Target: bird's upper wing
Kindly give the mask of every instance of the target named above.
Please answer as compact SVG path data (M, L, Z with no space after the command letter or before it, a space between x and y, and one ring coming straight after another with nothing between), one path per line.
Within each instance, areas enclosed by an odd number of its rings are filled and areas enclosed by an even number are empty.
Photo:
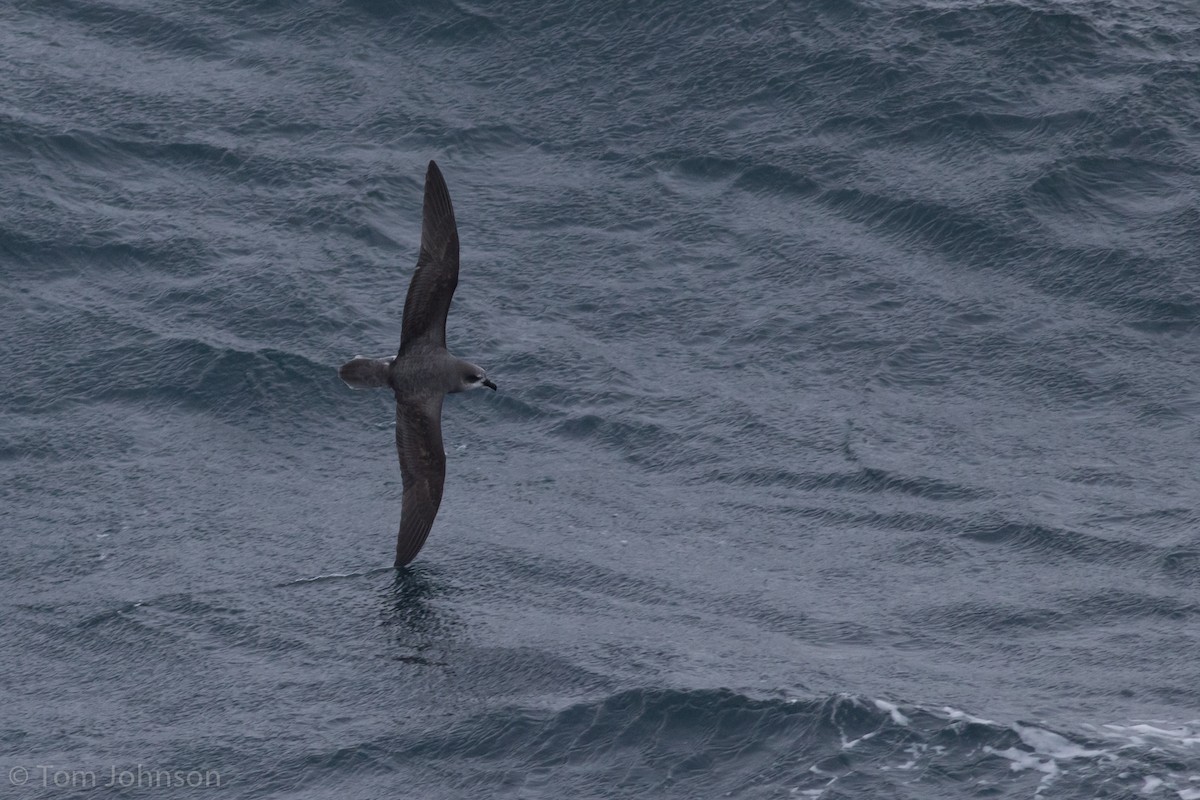
M445 477L445 457L440 425L440 419L443 395L439 393L403 402L398 400L396 406L396 442L403 482L402 515L398 534L395 567L402 567L415 558L426 540L440 505Z
M458 280L459 268L459 241L452 204L443 176L435 162L430 161L425 180L422 230L419 260L406 297L399 354L403 355L415 343L424 341L445 348L445 328L447 315Z

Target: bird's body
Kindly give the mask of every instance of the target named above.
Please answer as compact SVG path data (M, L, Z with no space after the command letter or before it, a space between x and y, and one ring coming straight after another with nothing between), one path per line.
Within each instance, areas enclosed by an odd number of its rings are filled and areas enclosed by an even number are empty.
M423 546L440 505L445 473L445 461L440 422L444 394L484 387L497 389L480 367L449 354L445 340L446 318L458 278L459 248L457 229L447 187L437 165L431 161L426 175L420 257L406 297L400 347L397 356L384 359L356 357L339 368L339 376L352 388L390 388L396 397L396 442L403 482L402 516L397 541L395 567L402 567L411 561Z

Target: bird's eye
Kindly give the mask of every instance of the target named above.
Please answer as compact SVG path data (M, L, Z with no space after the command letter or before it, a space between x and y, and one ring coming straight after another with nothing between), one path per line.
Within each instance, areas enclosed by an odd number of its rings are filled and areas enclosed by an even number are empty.
M480 380L482 376L476 375L472 375L468 376L468 381L472 382L476 382Z

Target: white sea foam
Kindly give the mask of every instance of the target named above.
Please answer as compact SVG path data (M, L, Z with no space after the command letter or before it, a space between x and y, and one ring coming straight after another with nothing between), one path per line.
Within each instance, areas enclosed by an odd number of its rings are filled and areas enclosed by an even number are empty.
M906 726L910 724L909 719L903 714L899 710L898 706L883 700L875 699L873 702L878 709L889 713L892 719L896 724Z

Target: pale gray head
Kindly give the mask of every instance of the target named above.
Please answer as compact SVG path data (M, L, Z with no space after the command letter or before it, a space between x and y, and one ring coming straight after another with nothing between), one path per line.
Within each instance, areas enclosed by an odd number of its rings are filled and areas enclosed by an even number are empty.
M451 392L459 392L477 388L486 387L496 391L497 385L487 378L486 373L482 368L469 362L457 361L458 385L450 389Z

